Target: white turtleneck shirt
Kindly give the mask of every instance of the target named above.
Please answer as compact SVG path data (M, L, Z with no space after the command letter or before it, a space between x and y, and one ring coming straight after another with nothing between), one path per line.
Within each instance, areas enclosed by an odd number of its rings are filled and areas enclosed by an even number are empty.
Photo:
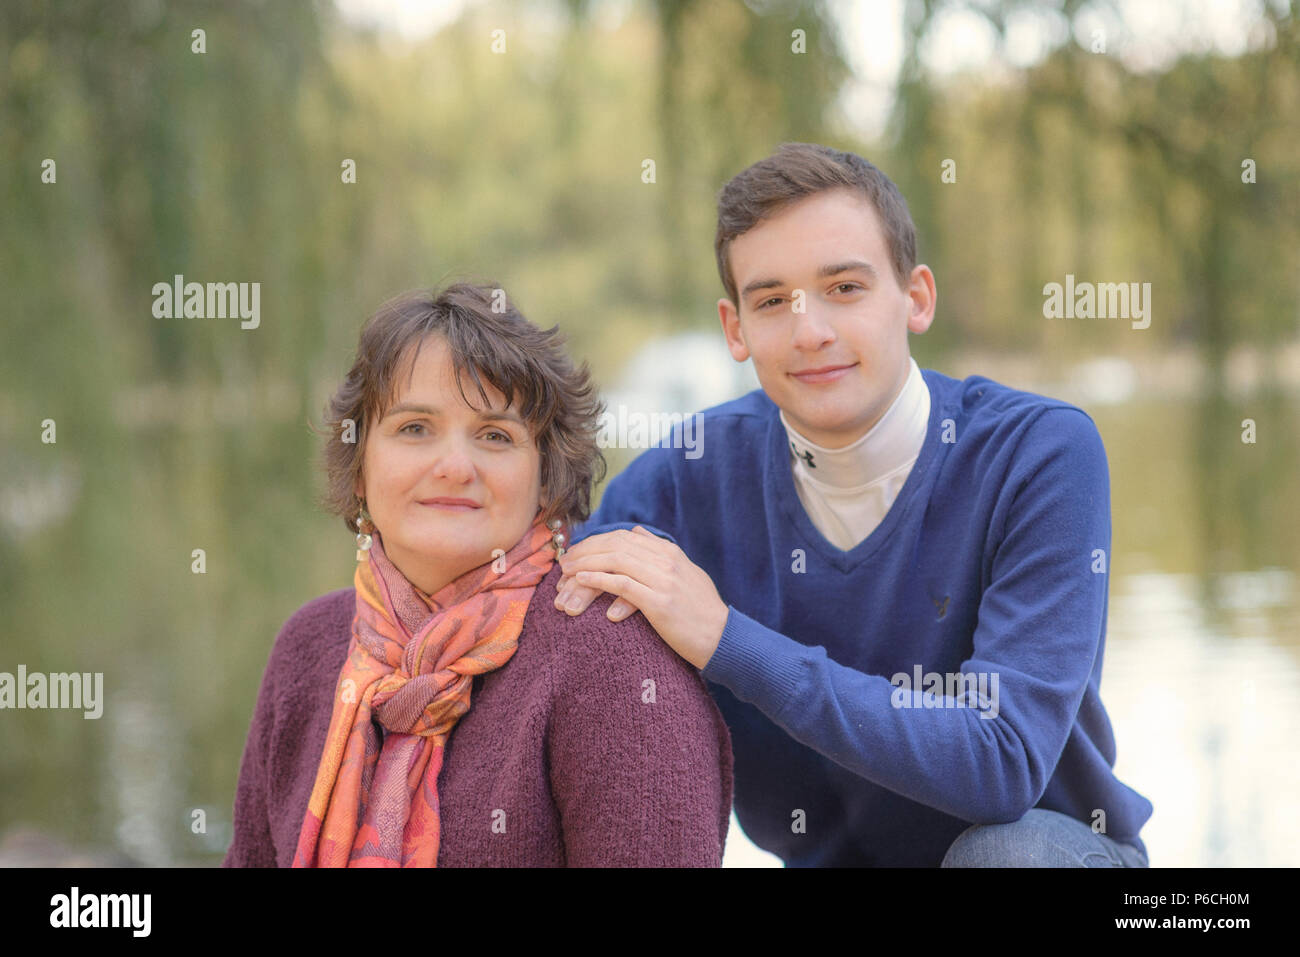
M811 442L792 427L782 411L779 416L788 436L794 482L798 496L812 523L825 538L842 551L848 551L867 537L884 518L905 482L922 448L928 423L931 399L929 390L914 359L909 358L910 371L902 389L879 421L863 436L845 448L829 450Z

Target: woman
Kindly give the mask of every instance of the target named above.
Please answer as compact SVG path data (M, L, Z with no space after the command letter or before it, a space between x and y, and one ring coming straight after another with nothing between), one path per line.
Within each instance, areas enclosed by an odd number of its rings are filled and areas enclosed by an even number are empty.
M574 369L555 330L541 331L521 317L498 287L456 284L437 295L407 295L385 305L364 326L355 363L327 409L327 506L358 532L354 586L308 601L284 625L271 652L242 761L234 808L234 838L222 866L720 866L731 805L732 753L726 728L697 671L664 644L639 614L615 625L604 616L611 596L574 618L554 607L565 530L588 516L590 489L605 468L595 440L600 407L585 366Z

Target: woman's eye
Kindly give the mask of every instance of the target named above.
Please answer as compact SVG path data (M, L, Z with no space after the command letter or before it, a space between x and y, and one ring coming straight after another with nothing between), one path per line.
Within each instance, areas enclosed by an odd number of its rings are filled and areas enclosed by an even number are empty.
M412 422L402 427L399 431L414 435L418 433L406 431L409 429L423 429L423 424L416 422Z
M485 434L486 437L495 441L499 440L508 443L512 441L511 437L506 433L499 430L494 430Z

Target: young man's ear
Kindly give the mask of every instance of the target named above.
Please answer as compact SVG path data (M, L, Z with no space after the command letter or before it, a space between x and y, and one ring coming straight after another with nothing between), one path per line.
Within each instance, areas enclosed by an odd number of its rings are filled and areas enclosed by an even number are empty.
M743 362L749 358L749 352L741 331L738 311L734 303L725 297L718 300L719 316L728 347L734 359L738 362Z
M928 266L921 264L913 268L908 289L911 305L907 324L910 332L920 334L927 331L933 320L937 302L937 293L935 280L932 272Z

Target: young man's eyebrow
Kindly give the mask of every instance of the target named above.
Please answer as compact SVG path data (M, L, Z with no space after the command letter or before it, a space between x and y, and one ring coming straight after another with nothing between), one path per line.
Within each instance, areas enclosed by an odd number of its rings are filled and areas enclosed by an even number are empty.
M783 281L778 279L751 280L741 291L741 297L746 298L753 292L764 289L778 287L783 285Z
M396 404L386 413L385 418L400 414L412 412L438 417L442 414L440 410L421 404L404 402ZM527 424L516 414L508 409L503 411L486 409L479 412L479 419L486 421L508 420L523 426Z
M818 276L824 278L836 275L843 272L856 271L865 272L873 282L877 279L877 272L871 264L860 260L851 260L843 262L824 266L819 269Z
M859 270L867 274L873 283L878 277L877 271L871 264L860 260L851 260L820 267L818 271L819 278L825 278L845 272ZM784 285L782 280L773 278L750 281L741 292L742 298L748 297L752 292Z

